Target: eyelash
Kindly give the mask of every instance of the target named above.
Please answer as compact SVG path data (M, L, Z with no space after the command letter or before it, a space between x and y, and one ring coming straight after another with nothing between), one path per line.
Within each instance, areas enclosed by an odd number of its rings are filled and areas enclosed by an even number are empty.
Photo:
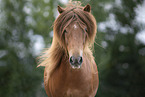
M64 29L63 33L67 33L66 29L65 31Z
M85 28L85 31L88 32L87 28Z

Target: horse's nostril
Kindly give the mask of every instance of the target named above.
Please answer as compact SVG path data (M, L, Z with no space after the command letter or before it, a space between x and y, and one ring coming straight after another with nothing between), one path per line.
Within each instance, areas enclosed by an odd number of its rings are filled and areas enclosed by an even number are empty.
M80 56L76 58L73 56L71 56L69 60L71 65L77 65L75 66L80 65L81 65L83 61L82 57Z
M82 56L78 57L78 63L81 65L83 61L82 57L80 57Z
M74 62L74 58L75 57L71 56L69 61L70 61L71 64L75 63Z

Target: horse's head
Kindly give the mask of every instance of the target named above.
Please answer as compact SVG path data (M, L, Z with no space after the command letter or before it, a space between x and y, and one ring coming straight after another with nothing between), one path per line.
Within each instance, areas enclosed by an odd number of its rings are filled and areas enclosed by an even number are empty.
M87 27L82 28L77 21L73 21L68 27L66 27L65 31L64 29L65 39L66 46L69 56L69 61L73 69L74 68L80 68L83 61L83 52L85 41L86 36L86 32L84 31L87 31Z
M69 57L69 61L72 68L75 69L76 67L78 70L81 66L83 62L83 55L84 49L88 41L91 43L91 41L94 41L94 39L96 32L96 22L94 22L93 18L90 13L90 5L88 5L83 8L69 7L71 8L65 9L64 9L59 6L58 5L58 10L60 14L60 15L57 19L55 24L54 25L54 29L56 33L58 38L60 38L60 40L59 41L61 45L62 43L67 52Z

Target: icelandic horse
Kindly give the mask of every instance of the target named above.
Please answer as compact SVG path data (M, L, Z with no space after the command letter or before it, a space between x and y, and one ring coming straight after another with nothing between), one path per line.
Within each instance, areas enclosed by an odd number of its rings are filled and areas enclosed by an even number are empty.
M57 19L55 20L53 29L54 31L53 39L51 47L47 50L46 50L42 56L40 56L40 62L39 66L45 66L44 77L44 83L46 92L48 96L49 97L94 97L96 94L98 87L99 83L98 72L97 68L91 49L93 45L96 33L96 21L92 14L91 13L91 9L90 5L85 5L87 6L83 7L77 4L70 4L65 8L58 6L58 12L60 13Z

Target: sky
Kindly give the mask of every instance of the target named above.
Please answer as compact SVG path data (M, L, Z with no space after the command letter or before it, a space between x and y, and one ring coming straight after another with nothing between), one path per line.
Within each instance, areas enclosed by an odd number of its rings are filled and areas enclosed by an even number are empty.
M141 41L141 42L145 44L145 0L144 1L142 5L137 5L139 6L135 9L136 13L136 21L142 26L143 24L142 30L137 34L136 38Z

